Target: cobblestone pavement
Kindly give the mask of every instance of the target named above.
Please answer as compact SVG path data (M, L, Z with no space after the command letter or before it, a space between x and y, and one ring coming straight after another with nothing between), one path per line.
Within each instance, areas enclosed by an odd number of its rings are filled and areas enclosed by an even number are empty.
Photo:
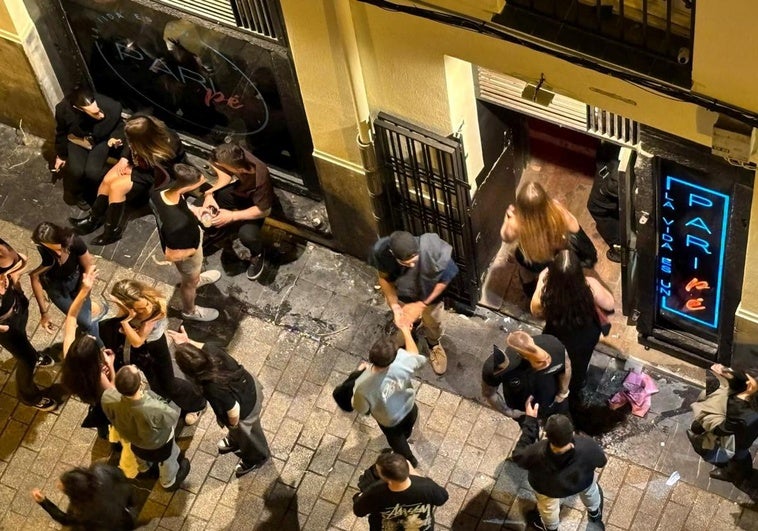
M168 494L153 481L141 480L138 485L144 501L140 516L147 529L217 529L338 530L367 529L367 521L353 517L350 504L358 476L387 444L372 419L339 411L331 397L331 389L353 369L386 322L386 308L374 288L372 271L358 261L310 244L298 247L281 235L271 236L280 251L271 270L259 283L248 282L242 274L202 289L198 302L223 309L218 323L188 325L190 337L219 341L264 383L265 400L262 420L274 457L259 470L238 480L233 475L234 455L216 456L216 442L223 434L210 413L180 434L180 445L193 465L183 489ZM496 314L480 313L470 317L448 313L446 345L451 361L448 375L436 377L427 366L417 380L420 416L412 441L422 472L449 489L450 501L436 512L439 529L473 530L525 529L525 514L535 504L524 473L507 460L519 432L516 424L478 403L479 369L492 344L501 342L507 330L524 325ZM608 529L713 530L758 529L758 517L747 496L729 485L707 480L708 466L694 458L682 430L689 420L688 406L699 390L697 386L651 370L661 388L646 419L629 418L601 440L611 456L599 479L605 493L605 518ZM56 502L62 501L53 484L61 471L110 457L110 446L97 439L94 430L79 428L87 407L73 398L55 413L42 413L17 403L13 376L14 360L6 351L0 354L0 529L40 529L57 527L29 496L31 488L40 487ZM33 257L28 230L43 218L63 222L68 211L57 206L61 189L52 189L38 162L5 171L35 152L24 147L1 154L0 235ZM175 270L156 265L151 258L157 243L148 217L131 222L125 241L108 248L98 262L101 275L97 292L104 292L119 278L137 277L172 295L171 304L177 306ZM623 378L623 362L596 353L590 377L601 401L616 389ZM587 516L578 499L570 499L562 510L562 529L585 529ZM34 303L28 329L36 346L43 350L61 339L38 329L39 316ZM45 386L55 381L57 367L38 370L37 380ZM671 486L666 481L676 469L683 479ZM219 266L218 253L209 259L210 266ZM171 313L173 328L180 321Z

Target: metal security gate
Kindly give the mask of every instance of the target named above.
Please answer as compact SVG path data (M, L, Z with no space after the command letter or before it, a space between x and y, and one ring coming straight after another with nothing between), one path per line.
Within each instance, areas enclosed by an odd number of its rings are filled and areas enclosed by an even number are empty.
M460 270L459 274L445 292L473 307L477 303L479 286L470 218L470 187L467 180L462 141L456 139L446 138L380 112L374 123L376 150L383 173L385 192L390 207L393 229L406 230L416 235L432 231L453 246L454 258Z

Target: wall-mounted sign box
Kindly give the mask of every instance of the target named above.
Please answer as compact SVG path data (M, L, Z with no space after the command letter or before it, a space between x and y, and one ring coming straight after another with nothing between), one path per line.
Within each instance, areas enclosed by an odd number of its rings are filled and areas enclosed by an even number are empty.
M709 186L706 182L677 164L661 164L657 206L657 283L656 287L659 315L669 321L708 337L717 338L721 310L723 278L731 196Z

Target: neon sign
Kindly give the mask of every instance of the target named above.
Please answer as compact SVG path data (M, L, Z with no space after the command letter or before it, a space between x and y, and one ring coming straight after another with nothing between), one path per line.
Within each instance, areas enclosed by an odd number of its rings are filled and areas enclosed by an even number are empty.
M662 180L658 214L658 270L656 287L659 313L665 317L684 320L687 324L706 329L710 333L714 333L719 324L723 272L724 268L730 197L724 193L669 175Z

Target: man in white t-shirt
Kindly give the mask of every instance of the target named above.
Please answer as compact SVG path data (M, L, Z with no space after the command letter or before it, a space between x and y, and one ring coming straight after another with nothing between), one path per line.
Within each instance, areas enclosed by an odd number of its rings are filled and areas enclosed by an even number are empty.
M415 403L415 391L411 382L414 371L426 364L426 358L420 355L416 344L411 335L411 326L401 327L405 344L404 348L397 348L395 337L382 337L369 350L369 364L361 364L365 369L355 382L352 402L354 409L360 413L372 415L385 435L391 448L397 453L403 455L415 468L418 463L409 446L408 442L418 415L418 409Z

